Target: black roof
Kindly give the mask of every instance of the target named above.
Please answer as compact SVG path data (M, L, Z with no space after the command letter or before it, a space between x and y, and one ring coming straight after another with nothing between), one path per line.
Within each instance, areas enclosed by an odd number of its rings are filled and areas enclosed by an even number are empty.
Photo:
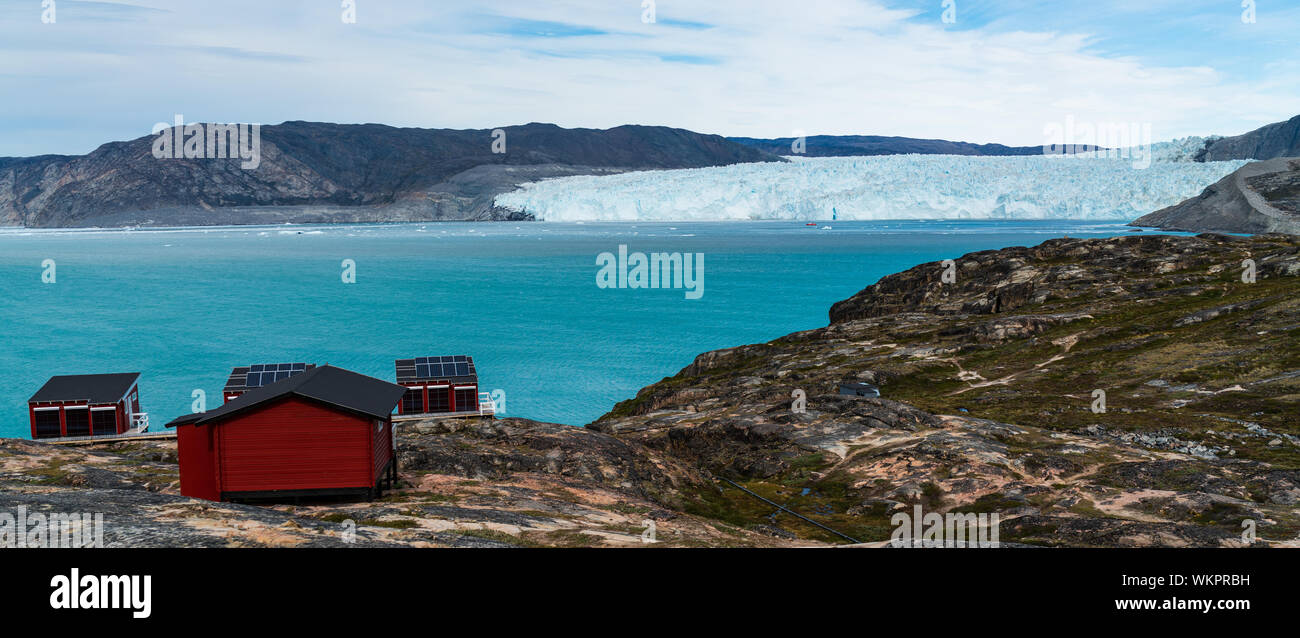
M477 384L477 375L472 355L457 355L453 356L434 356L395 360L396 380L400 383L445 381L444 382Z
M122 399L137 382L141 373L118 373L114 374L70 375L51 377L39 391L28 400L32 403L45 402L86 401L90 403L115 403Z
M335 406L353 412L377 418L385 418L390 415L406 390L401 386L347 370L325 365L248 392L216 409L203 413L182 416L168 423L167 427L189 424L202 424L215 421L250 408L292 395Z

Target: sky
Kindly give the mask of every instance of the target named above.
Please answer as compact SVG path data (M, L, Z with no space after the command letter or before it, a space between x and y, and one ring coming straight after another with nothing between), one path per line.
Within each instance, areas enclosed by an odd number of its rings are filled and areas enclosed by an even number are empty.
M596 129L628 124L665 125L730 136L773 137L826 134L889 135L1040 146L1052 124L1149 125L1156 142L1192 135L1234 135L1300 114L1300 0L654 0L0 0L0 156L87 153L104 142L148 136L155 123L174 120L272 124L300 120L437 128L489 128L537 121Z

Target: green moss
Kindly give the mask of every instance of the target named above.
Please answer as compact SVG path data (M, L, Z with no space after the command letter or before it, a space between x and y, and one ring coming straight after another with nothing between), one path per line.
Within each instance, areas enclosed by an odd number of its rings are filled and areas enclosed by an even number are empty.
M419 523L416 520L408 519L384 520L376 519L364 519L358 525L371 526L399 529L408 529L418 527Z
M460 529L453 532L461 536L472 537L499 542L519 547L539 547L539 544L526 538L514 536L500 531L488 529Z
M1024 502L1010 499L999 493L990 493L982 496L972 503L954 508L950 511L955 513L970 514L978 514L997 513L1025 506Z

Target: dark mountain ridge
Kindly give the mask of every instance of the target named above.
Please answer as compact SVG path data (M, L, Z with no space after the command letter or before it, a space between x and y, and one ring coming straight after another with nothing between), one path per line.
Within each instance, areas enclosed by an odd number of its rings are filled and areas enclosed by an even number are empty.
M715 136L664 127L624 126L606 130L570 129L540 123L503 127L505 152L494 152L495 131L400 128L376 124L346 125L295 121L261 127L260 165L245 171L239 159L160 159L153 156L154 135L103 145L84 156L49 155L27 158L0 158L0 223L35 227L223 224L301 222L478 220L501 219L507 215L492 206L493 197L526 182L549 177L656 169L694 168L783 159Z
M1195 160L1200 162L1234 160L1267 160L1286 157L1300 157L1300 114L1287 121L1270 124L1250 132L1238 136L1214 139L1207 141L1206 146L1195 156Z

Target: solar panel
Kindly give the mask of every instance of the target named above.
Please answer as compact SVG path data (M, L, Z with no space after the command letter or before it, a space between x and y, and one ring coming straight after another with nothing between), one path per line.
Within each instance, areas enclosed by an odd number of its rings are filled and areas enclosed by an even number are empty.
M417 357L406 361L410 361L411 368L404 368L410 372L403 372L404 361L398 360L398 377L421 379L441 379L453 377L464 377L473 375L472 358L466 355L456 355L454 356L433 356ZM413 377L403 377L413 373Z
M263 364L250 366L249 371L246 377L245 388L260 388L291 377L306 370L306 363L286 363L284 364Z

